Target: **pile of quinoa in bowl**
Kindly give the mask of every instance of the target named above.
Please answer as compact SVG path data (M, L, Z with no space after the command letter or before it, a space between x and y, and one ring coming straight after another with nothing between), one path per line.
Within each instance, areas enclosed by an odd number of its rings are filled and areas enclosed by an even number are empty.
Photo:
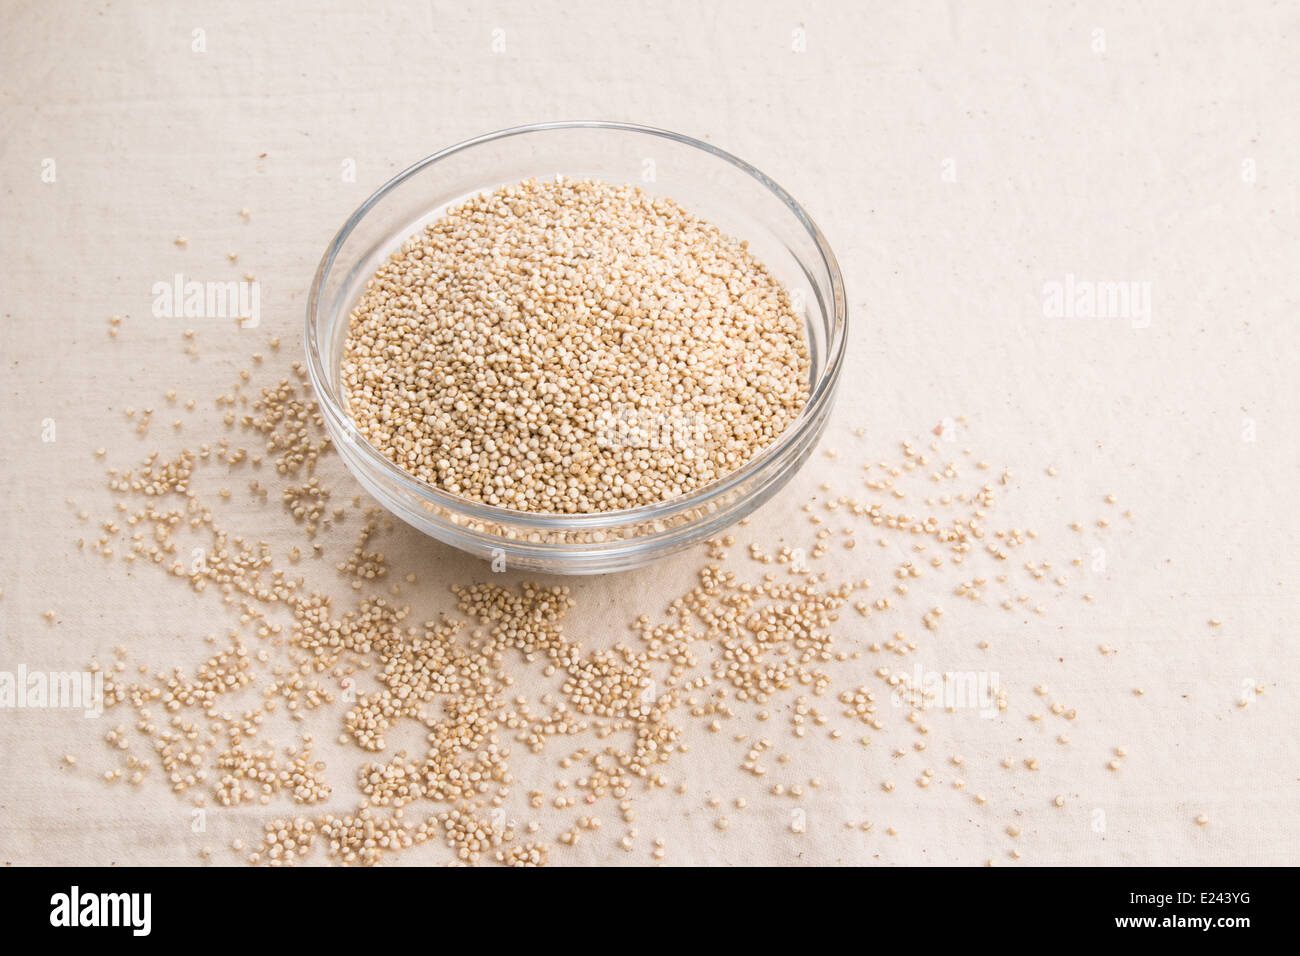
M558 178L501 187L453 206L409 239L378 268L350 313L339 378L345 409L364 439L400 469L435 488L479 503L529 513L595 514L659 503L697 491L737 470L776 441L808 403L810 366L807 331L782 283L738 241L664 197L599 180Z

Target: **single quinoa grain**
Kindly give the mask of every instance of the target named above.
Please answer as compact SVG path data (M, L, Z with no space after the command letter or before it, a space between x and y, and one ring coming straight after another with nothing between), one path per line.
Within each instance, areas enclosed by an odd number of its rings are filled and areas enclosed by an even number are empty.
M732 473L777 439L796 418L808 399L810 362L805 328L784 287L738 242L675 204L631 186L560 179L504 187L456 206L410 239L377 270L352 313L341 364L346 406L363 436L395 464L431 485L472 500L521 511L556 513L603 512L659 502L691 492Z

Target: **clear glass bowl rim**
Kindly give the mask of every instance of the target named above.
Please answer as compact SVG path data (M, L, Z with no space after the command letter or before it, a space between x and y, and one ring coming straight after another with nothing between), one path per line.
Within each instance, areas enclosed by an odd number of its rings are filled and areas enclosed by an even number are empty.
M309 375L324 416L354 444L374 468L408 492L431 501L453 513L476 519L538 530L597 530L638 522L652 522L705 506L761 473L769 462L797 443L807 428L814 427L824 407L833 400L847 342L847 306L839 263L818 226L794 198L757 168L720 148L681 134L643 125L613 121L590 120L549 122L508 128L474 137L439 151L405 169L375 191L351 215L332 240L318 266L309 293L306 310L306 351ZM826 363L801 413L777 441L731 474L681 497L629 509L579 514L527 512L481 503L446 492L410 475L370 445L352 421L326 375L316 329L319 304L325 280L352 231L375 205L404 182L447 157L483 144L520 135L562 129L605 129L659 137L702 151L748 174L770 191L796 216L816 245L832 287L828 305L834 312L829 328Z

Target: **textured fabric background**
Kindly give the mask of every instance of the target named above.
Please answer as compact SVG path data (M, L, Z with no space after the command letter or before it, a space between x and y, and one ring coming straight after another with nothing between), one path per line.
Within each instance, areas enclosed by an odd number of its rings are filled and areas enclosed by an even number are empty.
M665 838L667 863L1010 863L1017 846L1024 863L1295 863L1300 857L1300 706L1297 702L1297 360L1300 356L1300 10L1295 3L914 3L352 3L6 3L0 33L0 359L0 669L74 669L124 643L132 665L192 666L233 622L219 600L200 600L153 568L102 560L74 544L97 533L76 511L112 516L103 470L222 435L214 398L260 350L272 379L300 354L305 292L323 248L352 209L392 174L435 150L488 130L544 120L607 117L700 136L752 162L797 196L822 227L843 266L853 314L850 370L822 454L744 532L774 547L806 534L800 507L824 480L863 494L860 466L965 415L957 448L1014 472L994 519L1041 530L1040 555L1088 558L1040 615L940 595L947 611L940 637L919 632L927 668L996 671L1013 703L999 720L939 715L924 755L898 730L868 749L828 740L822 728L794 741L784 703L763 732L794 759L765 783L740 772L745 746L692 723L692 752L665 771L674 786L640 798L637 849L622 852L617 810L603 807L604 829L552 862L649 863L653 837ZM216 863L238 862L226 847L290 804L210 812L197 833L191 797L99 779L111 756L101 737L125 715L90 721L71 711L0 710L0 860L16 863L191 863L209 845ZM570 633L595 647L624 639L623 625L690 587L701 552L623 576L577 581ZM262 287L261 327L153 318L151 287L178 272L207 280L255 274ZM447 585L491 578L485 567L401 527L381 537L397 579L418 570L421 584L404 595L425 616L453 608ZM1150 282L1151 322L1045 318L1043 286L1066 279ZM241 476L221 518L283 551L302 537L287 516L254 503ZM825 566L888 586L895 556L868 539L855 551L832 548ZM805 832L791 832L791 801L763 793L773 778L825 780L805 801ZM1039 681L1081 714L1059 746L1060 719L1030 722ZM329 760L334 809L355 807L354 750ZM882 639L894 628L845 613L844 646ZM554 777L560 747L515 768L522 785ZM161 394L173 388L199 405L178 434ZM751 799L722 834L708 795ZM341 500L359 491L332 457L322 468ZM303 571L351 601L328 559ZM122 410L155 406L151 434L138 436ZM444 848L427 846L395 863L446 859ZM185 355L184 326L196 327L198 358ZM1106 769L1114 746L1128 749L1120 772ZM107 336L109 315L127 315L116 341ZM356 518L330 545L350 549ZM565 815L553 815L540 835L553 840ZM957 752L967 789L951 789ZM913 784L927 766L939 785Z

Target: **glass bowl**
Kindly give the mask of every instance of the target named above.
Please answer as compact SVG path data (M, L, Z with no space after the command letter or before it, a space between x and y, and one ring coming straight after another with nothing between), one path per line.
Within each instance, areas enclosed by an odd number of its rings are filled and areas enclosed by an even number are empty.
M539 124L490 133L440 151L405 170L369 197L348 219L328 247L314 277L307 305L306 362L329 436L351 473L384 508L427 535L492 562L494 569L521 568L560 574L605 573L639 567L721 533L771 498L790 480L816 445L827 421L843 366L847 327L847 304L839 266L820 230L795 200L755 167L713 146L675 133L626 123L592 121ZM778 440L728 476L682 497L625 510L577 515L521 512L468 500L414 478L372 447L356 428L346 410L340 382L341 359L350 316L366 282L392 251L451 205L506 184L558 175L635 185L652 194L668 196L733 237L749 240L749 248L789 290L793 306L805 319L809 337L810 393L806 406Z

